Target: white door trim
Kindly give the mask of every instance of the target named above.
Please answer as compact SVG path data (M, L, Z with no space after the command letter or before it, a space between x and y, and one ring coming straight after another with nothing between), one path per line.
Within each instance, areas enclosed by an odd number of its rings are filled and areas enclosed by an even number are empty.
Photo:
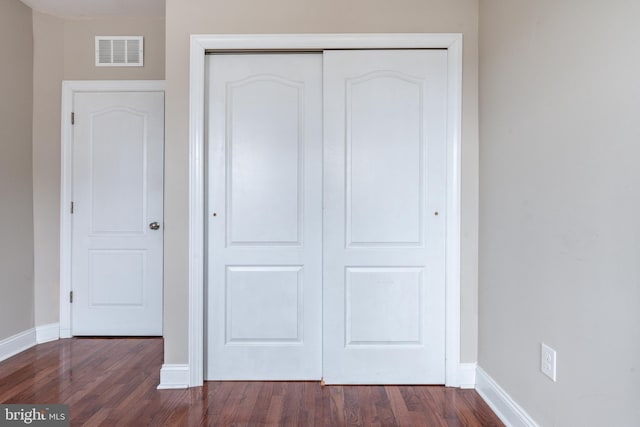
M62 81L61 135L61 171L60 238L60 338L71 338L71 305L69 299L71 287L71 233L72 232L70 206L72 199L73 139L73 130L71 122L71 114L73 110L73 98L75 93L88 92L156 92L165 90L165 82L161 80L137 81L118 80L108 81L94 80L96 81Z
M460 248L461 114L462 74L462 34L290 34L284 35L191 35L190 50L190 113L189 152L189 358L190 387L202 386L204 377L204 223L205 196L204 191L205 68L205 51L264 50L380 49L389 48L436 48L448 50L448 65L447 160L447 205L446 252L446 386L459 387L458 372L460 360Z

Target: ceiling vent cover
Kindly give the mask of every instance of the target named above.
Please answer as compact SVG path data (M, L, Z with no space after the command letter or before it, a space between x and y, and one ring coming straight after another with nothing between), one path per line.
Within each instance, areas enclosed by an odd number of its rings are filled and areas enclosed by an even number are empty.
M143 36L95 36L95 56L96 66L143 66Z

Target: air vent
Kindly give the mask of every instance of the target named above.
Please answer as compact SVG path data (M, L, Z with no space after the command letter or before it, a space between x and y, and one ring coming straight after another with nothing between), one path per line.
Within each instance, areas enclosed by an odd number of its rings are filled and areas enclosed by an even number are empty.
M143 66L143 36L95 36L96 66Z

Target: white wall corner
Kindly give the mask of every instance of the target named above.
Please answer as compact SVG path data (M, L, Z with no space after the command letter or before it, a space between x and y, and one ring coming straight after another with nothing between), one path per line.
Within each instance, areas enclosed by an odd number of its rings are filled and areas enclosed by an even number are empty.
M476 389L479 394L491 408L501 420L506 425L510 427L538 427L538 425L528 413L480 367L478 367L476 377Z
M41 344L60 339L60 323L54 323L46 325L38 326L35 328L36 334L36 340L37 344Z
M5 360L36 345L36 331L34 327L30 329L7 338L0 341L0 362Z
M460 363L459 365L457 377L458 379L459 387L463 389L474 389L476 385L476 375L477 363Z
M190 376L189 365L185 364L163 364L163 365L160 371L160 383L156 389L184 389L189 388Z

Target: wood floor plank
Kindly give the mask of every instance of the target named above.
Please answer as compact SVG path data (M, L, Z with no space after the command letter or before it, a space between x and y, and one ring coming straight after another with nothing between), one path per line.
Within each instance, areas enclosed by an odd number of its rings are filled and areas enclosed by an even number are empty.
M495 414L491 410L478 394L478 393L473 390L463 390L462 395L464 399L468 404L468 410L474 417L480 425L488 427L497 427L503 425L496 418Z
M284 406L284 397L280 395L274 395L271 399L269 407L267 411L265 420L265 424L270 425L281 425L281 419L282 413Z
M430 404L438 418L443 424L450 427L461 426L463 425L456 412L455 407L455 401L452 402L452 398L455 398L455 394L450 394L447 388L433 387L427 387L419 391L424 393L426 402Z
M234 384L230 382L221 382L218 381L207 383L207 395L208 405L206 417L208 419L219 419L221 418L227 402L231 395L231 390Z
M233 418L234 422L240 425L249 425L250 418L254 407L255 407L259 396L260 387L255 386L260 384L258 384L246 382L241 398L235 409L235 415Z
M330 410L329 414L330 418L330 425L344 425L344 391L343 386L329 386L330 406Z
M303 382L303 394L298 406L299 410L298 419L303 425L310 426L322 426L322 419L318 417L318 409L322 403L321 396L320 384L316 382Z
M363 419L359 402L358 396L363 386L343 386L344 399L345 425L350 426L356 426L363 425Z
M416 386L414 387L408 386L399 387L400 392L411 415L411 417L415 425L427 425L437 427L445 427L446 423L437 416L437 412L433 409L432 402L428 399L423 398L424 394L420 393L427 386Z
M320 386L320 407L318 410L321 414L320 418L315 426L331 426L331 389L334 387Z
M400 391L399 386L392 385L385 387L387 394L389 397L390 404L396 420L399 426L402 427L406 426L409 427L414 425L414 421L407 407Z
M384 425L379 418L375 404L373 392L373 387L364 386L359 389L357 394L356 394L358 401L357 403L360 409L362 418L362 424L368 426L375 427L379 427Z
M0 403L62 403L70 405L71 426L238 426L331 426L417 426L440 427L450 426L491 427L503 425L478 394L473 390L462 390L433 386L320 386L320 382L206 382L203 387L184 390L157 390L163 347L162 338L73 338L39 345L0 363Z
M389 398L384 386L371 386L372 394L377 395L375 403L377 417L383 426L391 426L395 427L399 425L392 410Z
M299 382L292 382L288 384L287 391L284 396L284 401L286 404L284 405L280 420L280 425L287 426L294 426L299 425L299 406L301 402L303 387L303 383Z
M109 414L110 410L103 408L96 412L88 419L83 423L83 427L98 427L102 425L106 420Z
M245 391L249 385L245 382L230 382L230 390L228 399L222 409L220 420L220 425L230 425L238 420L240 412L238 411L244 396Z
M264 420L264 416L267 412L271 403L271 399L273 390L273 382L263 382L256 387L259 391L255 404L251 410L250 415L249 421L249 425L258 425Z

